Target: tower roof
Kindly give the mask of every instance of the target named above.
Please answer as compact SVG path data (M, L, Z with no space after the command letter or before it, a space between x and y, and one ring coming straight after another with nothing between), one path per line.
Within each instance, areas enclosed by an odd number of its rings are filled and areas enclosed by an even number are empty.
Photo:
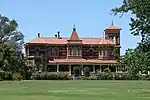
M120 30L121 28L120 29L117 25L116 27L113 23L106 29L116 29Z
M76 28L74 27L71 35L69 40L80 40L78 35L76 31Z

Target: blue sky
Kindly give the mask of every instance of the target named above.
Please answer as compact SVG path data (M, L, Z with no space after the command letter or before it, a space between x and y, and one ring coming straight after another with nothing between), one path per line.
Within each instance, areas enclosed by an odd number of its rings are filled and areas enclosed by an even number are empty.
M118 7L122 4L122 0L70 0L0 0L0 13L3 15L7 16L12 19L16 19L19 25L19 30L24 34L25 38L25 42L26 42L37 36L37 33L40 32L42 37L43 36L47 36L52 37L58 30L61 32L61 36L64 37L70 37L73 25L74 23L75 25L78 33L80 37L103 37L103 33L104 29L108 27L112 22L113 19L114 23L114 24L122 28L121 35L121 54L124 54L126 49L128 48L132 48L136 47L137 42L140 41L140 37L135 37L131 35L129 30L130 14L126 14L121 18L117 16L110 15L111 11L110 12L111 8Z

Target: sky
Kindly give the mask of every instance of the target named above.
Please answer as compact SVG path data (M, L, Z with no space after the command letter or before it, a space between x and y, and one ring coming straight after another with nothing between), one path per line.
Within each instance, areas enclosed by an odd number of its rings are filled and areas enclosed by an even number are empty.
M124 54L126 49L131 48L135 48L137 44L140 40L140 36L134 36L130 34L130 28L129 24L130 20L130 14L124 14L124 16L120 18L118 14L118 16L111 15L111 10L112 8L121 6L122 2L122 0L0 0L0 13L2 16L6 16L10 18L11 19L15 19L19 25L18 30L22 32L24 34L25 38L25 42L27 42L36 37L38 32L41 33L41 36L46 37L53 37L57 31L60 31L61 37L70 37L72 30L74 24L75 24L79 37L103 37L104 28L105 30L112 22L113 21L115 25L120 27L122 29L121 32L121 52L122 56Z

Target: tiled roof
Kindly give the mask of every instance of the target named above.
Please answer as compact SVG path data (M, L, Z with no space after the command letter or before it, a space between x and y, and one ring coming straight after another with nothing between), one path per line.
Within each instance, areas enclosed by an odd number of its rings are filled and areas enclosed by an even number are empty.
M121 27L120 29L119 27L112 24L113 25L111 25L106 29L119 29L120 31Z
M89 60L83 59L55 59L52 61L49 60L49 63L85 63L98 64L100 63L105 64L107 63L108 65L108 63L113 64L117 63L117 61L115 60L95 60L87 59Z
M38 38L35 38L28 42L29 43L40 43L55 44L66 44L69 42L66 40L69 40L69 38L62 38L60 39L52 37L42 37ZM112 41L104 39L105 38L80 38L81 41L82 39L82 43L85 44L114 44Z
M75 28L74 27L71 35L71 36L69 40L79 40L79 37L77 33Z

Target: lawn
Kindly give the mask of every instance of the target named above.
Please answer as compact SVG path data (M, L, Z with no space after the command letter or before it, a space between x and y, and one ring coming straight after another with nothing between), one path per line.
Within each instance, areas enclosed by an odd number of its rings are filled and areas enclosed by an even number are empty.
M20 82L16 81L12 82L13 81L4 81L0 82L0 100L150 100L150 82L146 81L88 81L84 80L86 81L18 81Z

